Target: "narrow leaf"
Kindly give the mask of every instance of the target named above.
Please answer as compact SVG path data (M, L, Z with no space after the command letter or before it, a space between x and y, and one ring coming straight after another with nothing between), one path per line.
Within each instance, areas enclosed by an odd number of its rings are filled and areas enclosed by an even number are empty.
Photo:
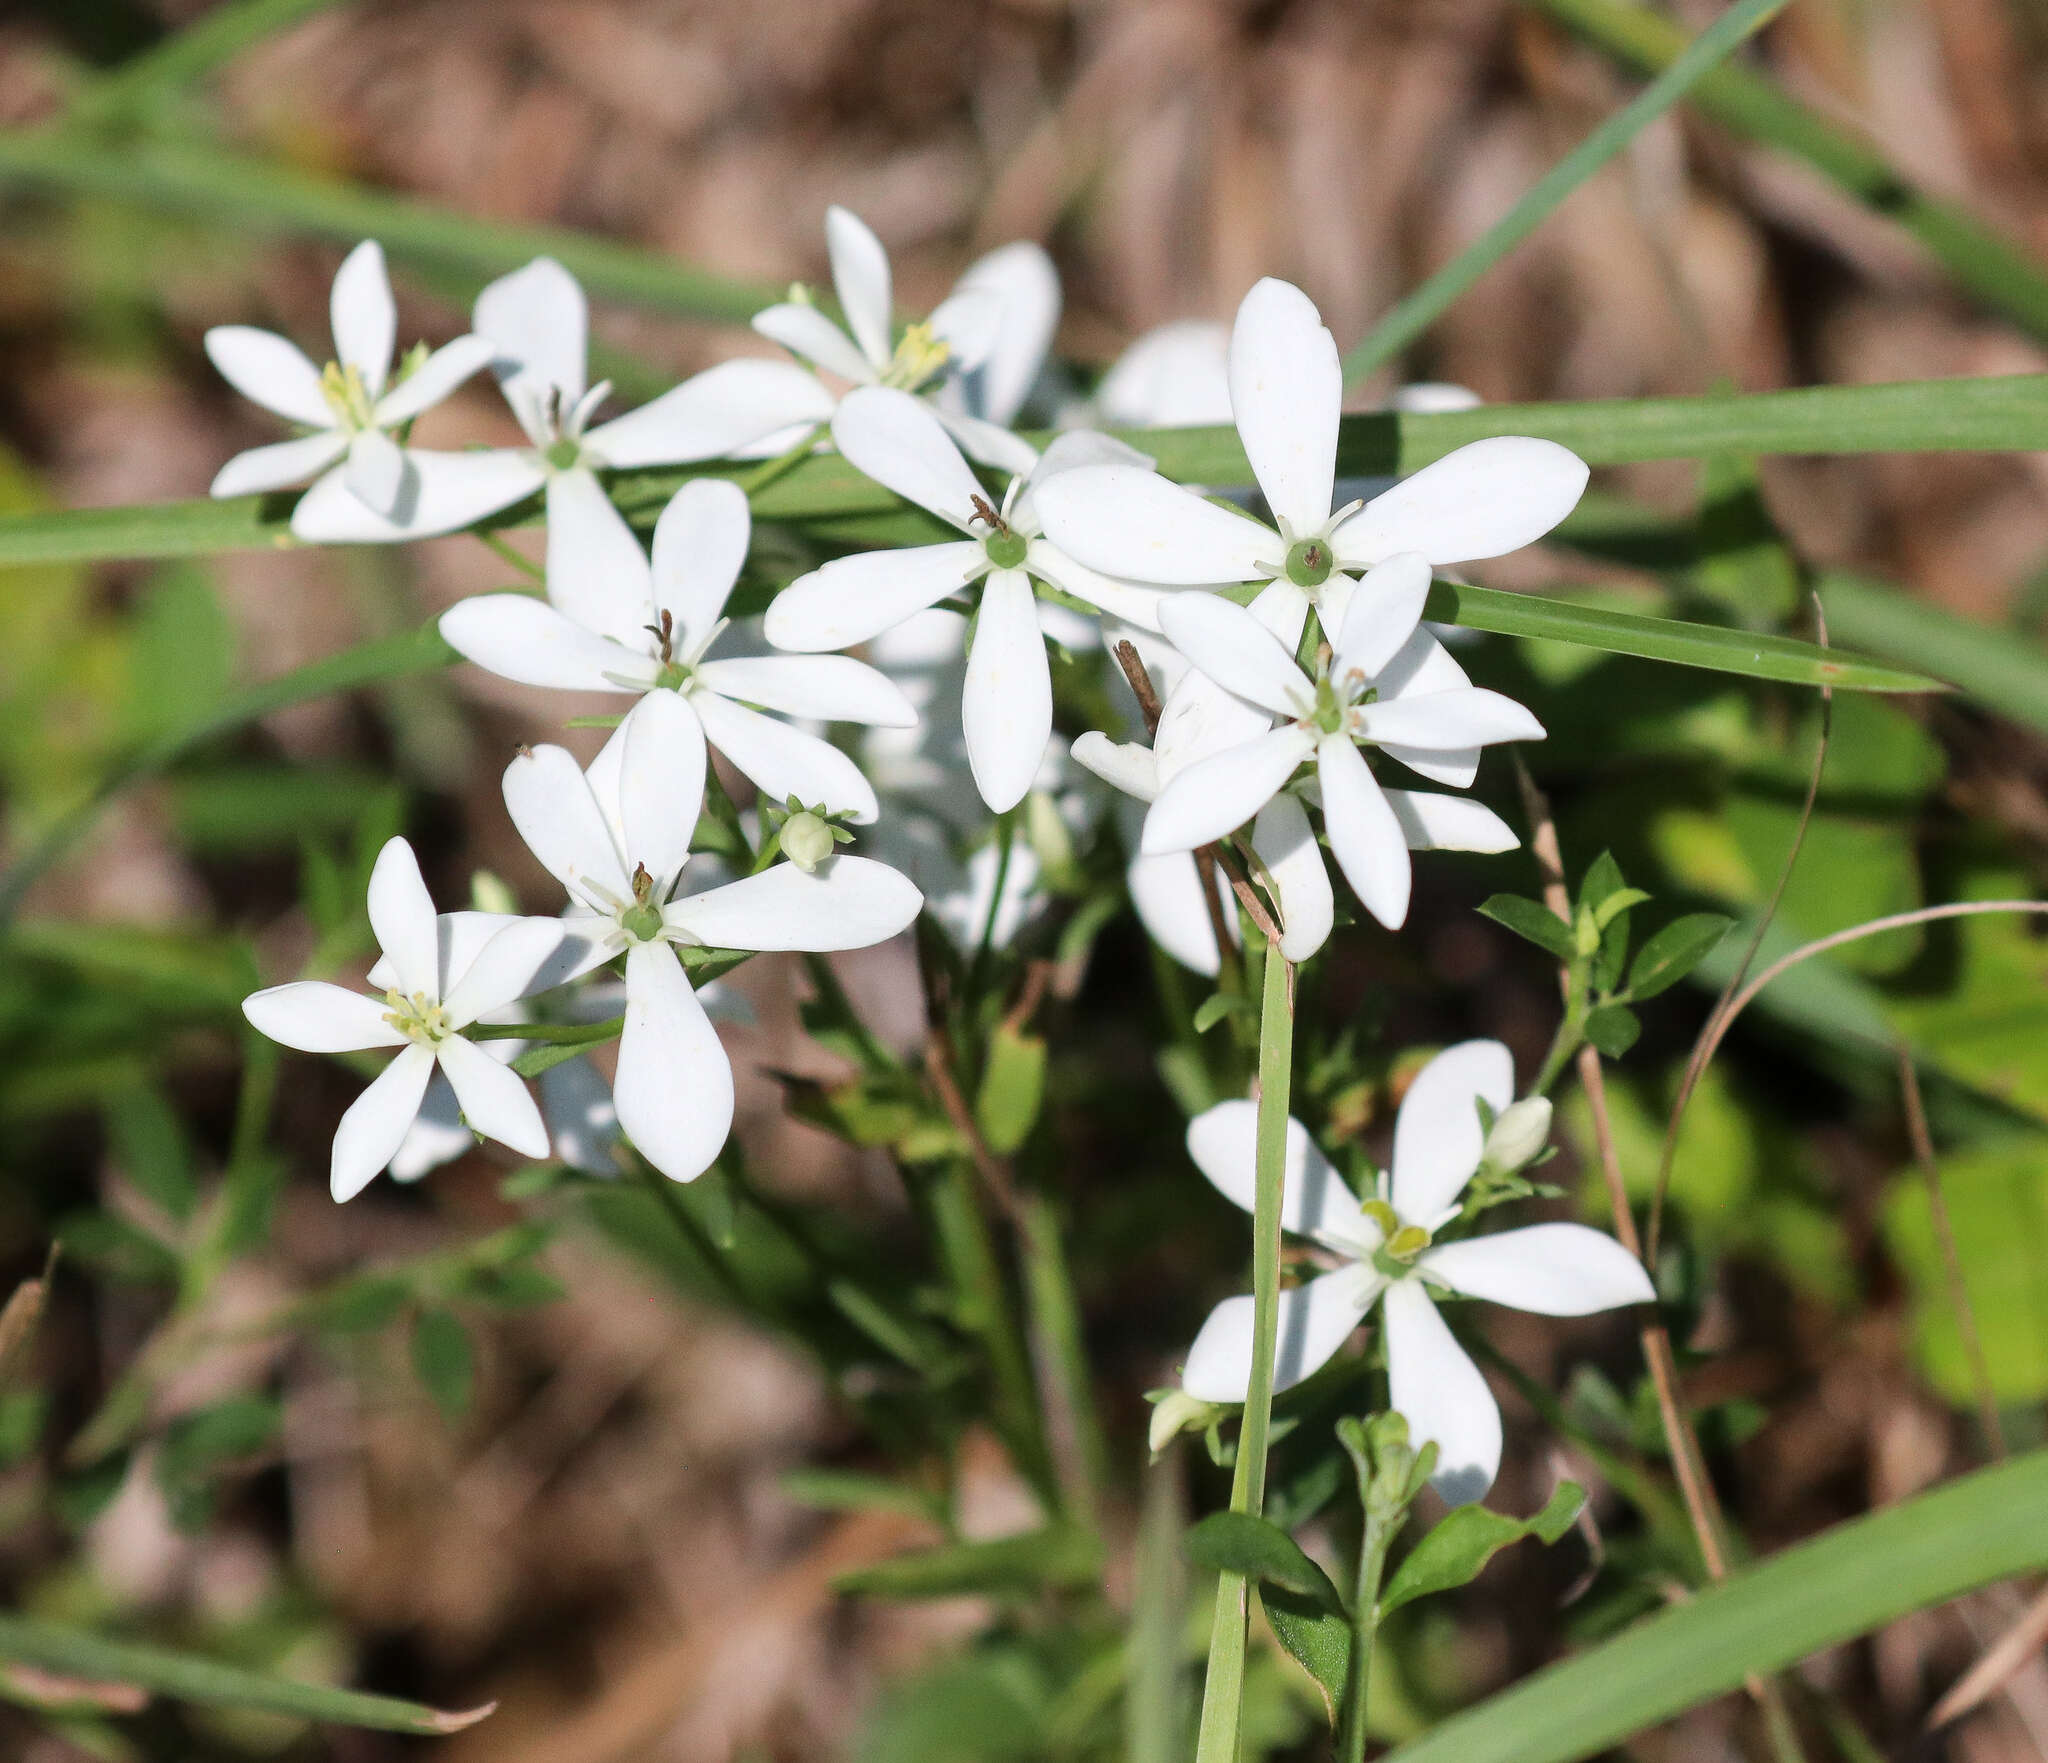
M1322 1696L1326 1717L1334 1728L1338 1709L1346 1688L1352 1637L1349 1620L1311 1598L1267 1587L1261 1593L1261 1601L1274 1635L1289 1654L1312 1676Z
M412 1361L416 1374L447 1422L454 1423L467 1411L472 1396L474 1373L472 1349L468 1332L457 1318L444 1308L423 1309L414 1326L411 1343Z
M1571 928L1541 903L1520 896L1497 894L1490 897L1478 908L1479 912L1540 947L1561 962L1569 962L1576 958L1577 951Z
M1324 1570L1308 1557L1287 1533L1265 1519L1246 1512L1220 1511L1200 1521L1189 1530L1183 1542L1183 1553L1192 1564L1263 1582L1314 1601L1325 1608L1342 1613L1343 1602Z
M1553 1544L1571 1527L1584 1503L1584 1490L1569 1481L1558 1485L1546 1505L1530 1519L1517 1519L1473 1504L1455 1508L1417 1543L1390 1579L1380 1601L1383 1614L1417 1598L1470 1583L1500 1549L1531 1535L1548 1545Z
M975 1103L976 1121L989 1148L1000 1156L1016 1151L1025 1141L1037 1119L1043 1099L1047 1052L1044 1039L1001 1023L990 1038L984 1072Z
M1645 943L1637 955L1629 975L1628 996L1637 1001L1657 995L1686 977L1721 941L1734 921L1724 915L1712 913L1687 914L1664 926Z
M1035 1532L983 1542L955 1543L909 1554L839 1575L832 1583L840 1593L907 1599L978 1595L1030 1595L1051 1588L1093 1586L1101 1571L1100 1545L1083 1531L1056 1525Z
M1641 1032L1639 1019L1625 1006L1618 1004L1601 1005L1589 1013L1585 1025L1586 1036L1604 1056L1610 1059L1619 1059L1632 1048Z

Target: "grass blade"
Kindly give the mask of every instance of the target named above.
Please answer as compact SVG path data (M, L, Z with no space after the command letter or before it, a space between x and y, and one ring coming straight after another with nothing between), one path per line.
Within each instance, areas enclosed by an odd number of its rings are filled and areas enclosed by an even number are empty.
M2048 652L2018 633L1978 623L1913 597L1901 587L1844 572L1822 575L1818 585L1831 628L1864 651L1934 669L1979 702L2038 731L2048 733Z
M253 1710L363 1728L431 1736L457 1732L485 1718L496 1704L466 1711L445 1711L408 1701L292 1681L153 1646L117 1641L82 1631L11 1616L0 1616L0 1659L91 1683L127 1685L203 1705Z
M1665 66L1647 89L1600 126L1548 172L1503 217L1392 309L1343 359L1345 382L1352 384L1405 349L1460 295L1531 233L1591 176L1626 148L1642 129L1665 113L1786 4L1786 0L1739 0Z
M217 7L121 64L79 95L74 114L96 119L129 114L206 76L257 43L336 3L332 0L243 0Z
M2048 1452L2035 1452L1835 1528L1639 1623L1619 1636L1447 1720L1393 1754L1396 1763L1572 1763L1743 1683L1749 1675L1777 1673L1806 1656L1988 1583L2048 1566L2048 1526L2020 1516L2048 1510Z
M1693 99L1700 111L1739 136L1801 158L1864 204L1901 226L1985 304L2009 316L2037 337L2048 337L2048 271L1962 210L1916 188L1870 145L1805 108L1767 77L1738 66L1716 67L1698 82ZM1524 0L1619 60L1648 73L1671 66L1688 48L1683 31L1655 12L1626 0Z

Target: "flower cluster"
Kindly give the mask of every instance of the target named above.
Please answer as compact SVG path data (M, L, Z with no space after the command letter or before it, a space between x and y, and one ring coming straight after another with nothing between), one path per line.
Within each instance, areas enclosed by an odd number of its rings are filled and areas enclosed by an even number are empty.
M485 593L447 611L440 629L463 657L511 681L627 700L615 731L587 768L557 745L520 752L503 778L512 823L567 896L559 917L435 911L404 841L386 847L369 888L381 998L305 981L257 993L245 1007L263 1032L306 1051L398 1050L344 1118L333 1151L333 1191L345 1200L383 1168L414 1175L476 1134L597 1167L615 1135L669 1178L689 1181L716 1159L733 1119L733 1075L692 976L756 950L850 950L896 936L925 908L962 939L1006 937L1029 916L1045 849L1102 819L1099 779L1136 802L1128 885L1148 929L1175 960L1215 973L1240 925L1221 868L1296 963L1329 938L1341 906L1322 848L1363 910L1391 930L1406 921L1416 850L1505 851L1517 841L1497 815L1465 797L1486 746L1544 735L1524 707L1473 684L1425 617L1435 570L1506 553L1543 536L1579 499L1586 467L1549 441L1503 436L1462 447L1367 499L1339 480L1341 365L1308 296L1274 279L1253 287L1231 327L1175 326L1139 342L1086 403L1050 404L1063 429L1043 446L1013 425L1041 388L1060 303L1057 276L1036 245L1010 244L979 261L928 319L897 328L888 255L856 216L835 207L826 226L839 323L802 287L753 320L791 358L728 360L631 412L599 421L610 387L588 382L586 301L569 272L542 258L482 291L467 336L396 358L396 313L377 244L352 251L333 285L334 359L321 369L285 339L241 326L209 332L208 352L237 389L308 432L232 459L213 485L219 496L305 483L292 529L313 542L387 542L469 528L537 498L547 525L542 592ZM1487 1150L1480 1109L1509 1112L1513 1083L1504 1048L1475 1042L1439 1056L1409 1092L1379 1196L1360 1204L1296 1126L1291 1129L1286 1223L1347 1263L1284 1296L1280 1383L1307 1375L1379 1304L1396 1403L1441 1451L1440 1486L1460 1498L1492 1480L1499 1416L1436 1313L1433 1294L1482 1296L1563 1314L1647 1297L1641 1269L1604 1237L1560 1225L1437 1243ZM755 555L748 487L827 447L952 536L834 557L773 591L752 641L729 609ZM1049 648L1082 656L1128 639L1163 694L1140 729L1088 729L1058 746ZM1259 490L1258 513L1166 479L1143 454L1093 423L1234 422ZM585 1063L544 1115L511 1065L519 1026L602 1021L619 1015L612 1094ZM525 436L522 447L439 451L412 446L414 421L487 366ZM693 858L714 750L759 793L762 845L721 882ZM1241 1401L1250 1369L1250 1299L1220 1306L1189 1355L1185 1390L1200 1401ZM1193 1123L1195 1161L1227 1194L1250 1205L1253 1107L1229 1102ZM766 463L685 480L642 541L608 494L606 472L716 461ZM841 849L858 830L901 867ZM1470 402L1454 388L1420 388L1425 403ZM854 750L830 737L843 724L867 730Z

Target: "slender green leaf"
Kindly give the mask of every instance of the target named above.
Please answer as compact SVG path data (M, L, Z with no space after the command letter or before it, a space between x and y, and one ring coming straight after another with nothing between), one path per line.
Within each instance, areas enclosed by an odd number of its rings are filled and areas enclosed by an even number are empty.
M412 1702L275 1678L186 1653L105 1638L88 1632L0 1614L0 1660L97 1683L121 1683L202 1705L246 1709L364 1728L427 1735L446 1735L473 1725L491 1713L496 1704L465 1711L443 1711Z
M1655 996L1686 977L1718 945L1734 921L1722 914L1699 913L1682 916L1661 928L1641 948L1629 973L1628 994L1636 1002Z
M1636 1624L1616 1638L1554 1666L1439 1725L1393 1754L1398 1763L1569 1763L1604 1751L1637 1732L1741 1685L1751 1674L1770 1675L1826 1648L1989 1583L2048 1567L2048 1525L2036 1520L2048 1507L2048 1451L2036 1451L1830 1530Z
M1766 76L1735 65L1714 68L1696 83L1693 98L1700 111L1741 136L1802 158L1876 212L1903 227L1980 299L2019 322L2038 337L2048 337L2048 277L2034 260L1953 205L1933 198L1910 183L1876 148L1802 106ZM1626 0L1525 0L1615 57L1639 69L1652 72L1671 67L1688 49L1685 33L1661 14Z
M1498 221L1397 305L1343 359L1345 382L1354 383L1383 363L1394 358L1489 269L1531 233L1575 191L1620 152L1646 127L1678 102L1786 4L1786 0L1738 0L1680 52L1634 100L1603 123L1546 174Z
M1418 1542L1393 1574L1380 1600L1383 1614L1417 1598L1470 1583L1500 1549L1531 1535L1548 1545L1554 1544L1571 1528L1585 1502L1584 1490L1569 1481L1560 1483L1542 1509L1526 1521L1473 1505L1456 1507Z
M1817 584L1832 635L1880 657L1933 671L1974 699L2038 731L2048 732L2048 649L2014 631L1974 621L1915 597L1905 588L1846 573L1828 573Z
M1261 1593L1261 1602L1271 1628L1285 1650L1313 1677L1322 1693L1326 1716L1334 1727L1338 1708L1346 1690L1352 1638L1350 1618L1325 1606L1319 1600L1267 1587Z
M1541 948L1561 962L1569 962L1577 956L1577 950L1570 927L1540 902L1509 894L1495 894L1480 905L1479 912Z
M419 1314L412 1331L411 1354L414 1371L446 1421L454 1423L467 1412L475 1383L473 1351L467 1329L449 1310L430 1307Z
M909 1599L958 1596L1031 1594L1054 1588L1094 1585L1101 1571L1100 1544L1083 1532L1057 1524L1035 1532L988 1541L950 1544L901 1556L836 1576L833 1587L843 1593Z
M1263 1518L1247 1512L1225 1510L1213 1513L1193 1526L1184 1537L1183 1552L1192 1564L1221 1572L1234 1573L1320 1602L1327 1608L1342 1612L1343 1602L1324 1570L1303 1552L1287 1533Z
M136 56L132 56L81 94L73 111L96 119L132 112L162 98L220 68L249 47L334 4L336 0L241 0L216 7Z
M1036 1121L1043 1100L1047 1052L1043 1037L1021 1032L1003 1022L992 1035L975 1106L976 1121L989 1148L1000 1156L1012 1154L1024 1143Z
M1592 1010L1585 1020L1585 1035L1606 1058L1615 1059L1623 1057L1634 1045L1641 1033L1641 1022L1625 1005L1607 1004Z
M937 1523L944 1515L944 1501L932 1493L902 1482L859 1472L806 1467L786 1472L781 1479L782 1490L794 1501L817 1510L836 1511L877 1510Z

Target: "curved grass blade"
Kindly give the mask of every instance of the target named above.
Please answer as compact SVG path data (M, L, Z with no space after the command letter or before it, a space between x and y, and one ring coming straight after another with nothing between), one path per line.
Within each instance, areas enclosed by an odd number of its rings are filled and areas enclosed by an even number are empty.
M1635 1625L1614 1639L1550 1668L1442 1724L1393 1754L1394 1763L1574 1763L1712 1697L1740 1688L1749 1675L1775 1673L1823 1649L1991 1582L2048 1567L2048 1525L2036 1520L2048 1507L2048 1452L2037 1451L1825 1532Z
M120 1684L204 1705L252 1710L368 1729L434 1736L459 1732L489 1716L496 1704L460 1711L445 1711L409 1701L292 1681L153 1646L111 1640L91 1633L12 1616L0 1616L0 1660L95 1684Z
M1501 219L1394 307L1342 360L1345 383L1352 384L1397 355L1426 330L1441 313L1532 232L1591 176L1626 148L1645 127L1669 110L1786 4L1788 0L1740 0L1680 52L1634 100L1602 124L1545 175Z
M1817 583L1833 631L1865 651L1893 659L1911 658L1915 664L1936 670L1977 701L2039 731L2048 732L2048 651L2018 632L1981 624L1916 598L1902 588L1866 577L1828 572Z

